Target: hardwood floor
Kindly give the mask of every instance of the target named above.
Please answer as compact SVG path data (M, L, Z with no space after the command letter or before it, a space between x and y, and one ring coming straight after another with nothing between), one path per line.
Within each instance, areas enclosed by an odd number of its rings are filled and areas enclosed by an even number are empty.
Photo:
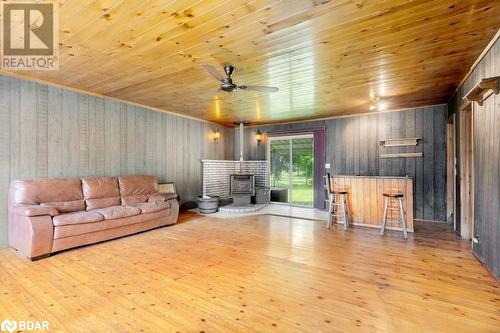
M388 232L385 237L380 237L377 230L357 227L345 233L339 225L328 231L323 222L273 216L257 216L229 219L220 219L183 213L177 225L60 253L44 260L29 262L22 259L9 249L0 250L0 322L5 318L20 320L49 320L51 331L90 332L371 332L500 332L500 285L471 254L467 242L458 241L442 224L436 232L427 225L416 225L417 232L405 242L399 232Z

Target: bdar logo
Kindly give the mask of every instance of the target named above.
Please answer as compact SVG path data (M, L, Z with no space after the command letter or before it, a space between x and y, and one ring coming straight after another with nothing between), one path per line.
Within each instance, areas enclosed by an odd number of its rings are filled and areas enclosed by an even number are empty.
M49 331L49 322L45 320L43 321L17 320L13 320L5 319L0 325L0 332L7 332L12 333L17 330L22 331Z
M1 323L0 328L1 331L6 331L12 333L17 329L17 322L15 321L11 321L7 319L6 319Z

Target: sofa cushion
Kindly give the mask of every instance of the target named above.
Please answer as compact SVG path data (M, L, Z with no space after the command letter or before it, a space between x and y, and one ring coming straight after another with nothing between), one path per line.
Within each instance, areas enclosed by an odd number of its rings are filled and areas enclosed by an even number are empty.
M119 219L107 220L90 223L85 223L74 225L55 226L54 230L54 239L58 239L78 235L89 233L92 233L100 231L137 223L142 223L142 215L137 215Z
M91 212L82 211L78 212L75 212L63 214L53 217L53 222L54 226L59 226L75 224L89 223L96 222L104 220L104 216L96 212Z
M177 194L175 193L163 193L158 192L151 194L149 198L148 197L148 202L166 201L169 200L173 199L177 199Z
M87 208L87 210L91 210L103 208L120 205L120 197L113 197L111 198L90 199L85 200Z
M142 194L140 195L134 195L125 197L121 197L121 204L125 206L130 206L134 204L142 203L146 203L148 201L149 195L147 194Z
M133 207L117 206L111 206L113 207L109 207L100 209L98 209L91 212L96 212L103 215L105 220L109 220L122 218L137 215L141 213L141 210L137 208Z
M55 178L57 179L39 178L41 179L25 180L16 180L11 183L10 195L10 199L13 204L35 204L61 202L83 200L83 194L80 179L70 178Z
M120 203L120 193L118 183L118 179L115 177L90 177L82 179L82 186L85 202L87 206L87 210L91 210L119 205Z
M140 209L142 213L147 214L147 213L151 213L170 208L170 203L168 202L163 202L159 201L161 202L151 202L135 204L132 204L132 208L133 207Z
M120 196L125 197L137 195L149 195L157 191L157 180L155 176L123 176L118 178L120 192Z
M61 213L65 213L81 211L85 210L85 207L84 200L77 200L73 201L69 201L51 202L45 202L41 203L42 206L51 207L56 209Z
M82 179L82 184L83 194L85 199L94 199L103 198L116 197L120 196L118 184L118 179L115 177L89 177Z

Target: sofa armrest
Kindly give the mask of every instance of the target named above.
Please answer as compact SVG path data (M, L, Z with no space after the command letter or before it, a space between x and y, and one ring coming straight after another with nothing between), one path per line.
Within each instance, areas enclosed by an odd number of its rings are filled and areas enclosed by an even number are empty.
M32 259L50 254L52 250L53 240L53 224L51 215L31 216L18 215L13 212L9 212L9 226L8 230L9 236L9 244L27 258Z
M173 193L163 193L157 192L152 194L151 195L148 200L149 201L147 202L169 201L167 200L177 199L177 194Z
M59 212L56 208L47 206L35 205L14 205L16 206L12 206L13 212L14 214L28 217L41 216L46 215L55 216L59 215Z

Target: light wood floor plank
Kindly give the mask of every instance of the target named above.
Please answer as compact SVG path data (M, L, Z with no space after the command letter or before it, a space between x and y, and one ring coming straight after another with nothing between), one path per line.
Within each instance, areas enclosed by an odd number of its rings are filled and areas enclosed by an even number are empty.
M21 258L11 249L0 249L0 319L35 320L49 320L52 331L73 332L415 332L497 332L500 325L500 293L498 283L472 255L467 242L459 241L447 225L416 224L416 232L405 242L400 232L389 232L381 238L376 229L354 228L346 232L339 225L328 231L324 222L266 215L229 219L222 219L183 213L178 224L111 241L62 252L44 260L29 262Z

